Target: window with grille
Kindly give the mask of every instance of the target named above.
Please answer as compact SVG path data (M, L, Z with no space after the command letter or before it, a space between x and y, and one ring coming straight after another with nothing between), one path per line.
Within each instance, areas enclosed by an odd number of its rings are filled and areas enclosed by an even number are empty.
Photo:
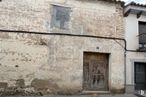
M146 48L146 22L139 22L139 42L140 48Z

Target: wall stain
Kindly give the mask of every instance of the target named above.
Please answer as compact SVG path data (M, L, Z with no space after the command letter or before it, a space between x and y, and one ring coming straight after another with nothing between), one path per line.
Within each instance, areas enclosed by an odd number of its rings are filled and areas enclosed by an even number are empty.
M24 88L25 87L25 83L24 79L20 79L16 80L16 86L19 87Z
M32 79L31 86L34 87L35 90L41 92L45 93L49 92L53 92L58 91L59 88L57 84L53 83L54 82L48 79L49 80L35 79L33 81Z
M1 32L0 37L1 38L5 39L9 39L10 37L8 33Z

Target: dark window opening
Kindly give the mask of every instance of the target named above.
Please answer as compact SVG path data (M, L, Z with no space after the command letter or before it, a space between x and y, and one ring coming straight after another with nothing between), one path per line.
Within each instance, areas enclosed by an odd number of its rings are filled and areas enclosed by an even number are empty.
M65 7L61 6L53 5L52 13L51 24L51 28L52 28L56 27L54 28L65 29L69 29L69 24L70 18L71 8L67 7Z
M142 49L146 49L146 22L139 22L139 48Z

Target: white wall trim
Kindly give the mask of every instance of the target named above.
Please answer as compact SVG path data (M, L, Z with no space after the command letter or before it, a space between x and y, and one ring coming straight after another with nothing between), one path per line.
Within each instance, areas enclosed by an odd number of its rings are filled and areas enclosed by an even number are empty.
M137 62L141 62L146 63L146 60L144 59L133 59L129 60L131 61L131 66L132 70L131 71L131 82L134 86L135 82L135 78L134 80L135 76L134 73L135 75L134 68L135 70L134 63Z

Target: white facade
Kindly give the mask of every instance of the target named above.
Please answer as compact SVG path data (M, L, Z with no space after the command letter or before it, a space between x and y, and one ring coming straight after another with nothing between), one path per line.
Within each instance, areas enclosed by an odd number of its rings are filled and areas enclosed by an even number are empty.
M129 14L129 16L125 17L125 33L126 31L125 36L127 43L127 50L137 50L139 47L139 36L138 38L139 32L139 27L138 22L141 21L146 22L146 15L143 15L139 18L138 19L136 14Z
M125 38L127 43L126 47L127 45L126 58L126 92L129 93L134 93L132 92L136 91L135 70L135 62L144 63L145 65L146 61L146 51L140 52L142 51L138 51L139 47L139 22L146 22L146 15L142 14L141 15L138 19L137 15L140 11L141 10L137 10L136 9L137 13L132 12L130 13L129 11L128 17L127 15L124 19L125 25ZM135 9L132 10L135 11ZM134 6L137 7L139 6ZM143 6L142 8L144 8Z

